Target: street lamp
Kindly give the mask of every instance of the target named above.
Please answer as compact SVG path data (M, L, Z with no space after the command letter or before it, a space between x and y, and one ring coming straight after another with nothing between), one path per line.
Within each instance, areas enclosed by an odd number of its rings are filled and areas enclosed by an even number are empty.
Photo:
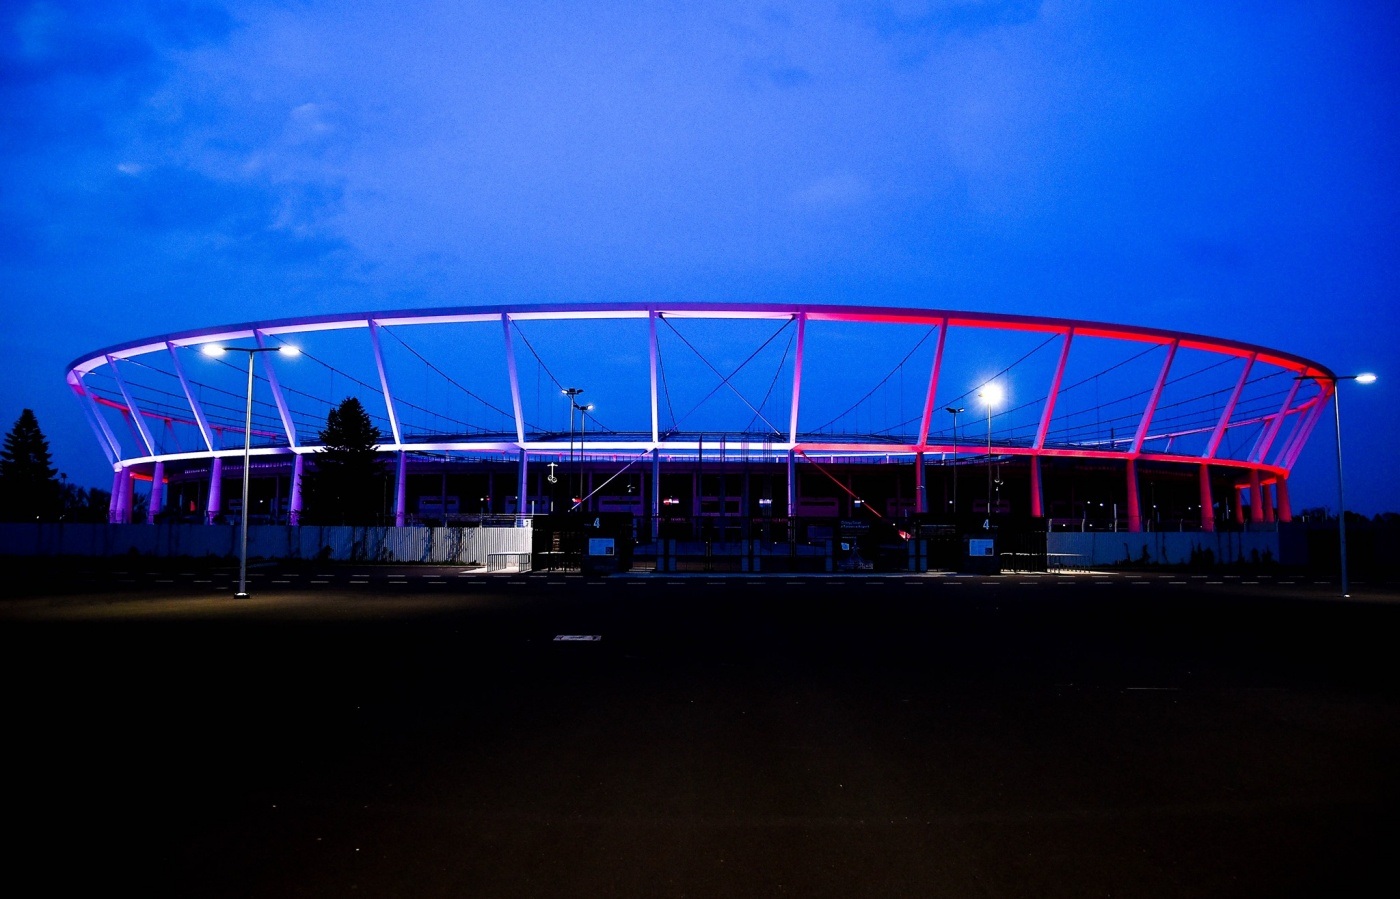
M1295 380L1309 379L1332 382L1333 392L1337 457L1339 546L1340 558L1341 594L1344 598L1349 597L1349 586L1347 562L1346 531L1343 480L1341 423L1339 397L1339 381L1349 380L1368 385L1374 383L1378 377L1372 373L1359 373L1361 374L1336 376L1313 375L1297 376Z
M992 436L992 415L994 407L1003 400L1003 391L999 384L987 383L979 391L978 396L987 407L987 466L988 480L987 503L987 517L984 523L984 529L990 530L990 518L992 510L993 473Z
M574 458L574 412L578 407L575 398L583 392L583 388L563 388L561 392L567 397L570 405L569 412L569 427L570 431L569 444L569 467L573 468ZM572 483L565 485L569 488L572 500Z
M229 352L246 353L248 362L247 375L241 508L240 513L240 565L239 588L234 598L246 599L247 536L249 501L251 420L254 382L254 358L256 354L266 352L277 352L284 356L295 357L301 352L298 347L287 345L275 347L231 347L210 343L203 346L200 351L208 357L220 357Z
M957 517L957 490L958 472L957 467L958 445L957 416L961 413L965 412L965 408L949 406L944 409L953 415L953 472L952 511L955 522Z
M586 413L595 409L593 404L580 405L575 403L574 408L580 412L579 455L577 470L579 481L578 501L574 508L581 506L583 502L584 486L582 475L582 467L584 452L584 435L586 428Z

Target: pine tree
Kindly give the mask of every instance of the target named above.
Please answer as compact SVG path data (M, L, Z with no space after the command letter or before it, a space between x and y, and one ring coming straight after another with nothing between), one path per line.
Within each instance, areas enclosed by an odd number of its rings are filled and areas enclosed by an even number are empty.
M374 523L381 501L385 468L377 453L377 445L381 436L358 398L348 397L328 413L326 425L317 437L324 448L314 456L314 470L307 478L305 489L308 520L315 523L364 525Z
M0 455L0 517L13 521L49 520L57 517L61 502L61 488L52 465L48 442L41 431L33 411L25 408L6 437Z

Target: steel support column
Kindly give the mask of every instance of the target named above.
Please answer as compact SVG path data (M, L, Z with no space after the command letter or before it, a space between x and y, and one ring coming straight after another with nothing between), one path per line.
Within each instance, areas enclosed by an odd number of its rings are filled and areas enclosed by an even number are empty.
M403 528L406 523L406 509L407 495L406 486L407 464L407 453L401 449L397 454L395 494L395 509L394 513L395 527Z
M928 509L927 503L926 488L925 454L918 451L915 455L915 469L916 513L921 514L927 513Z
M151 485L150 498L148 503L147 522L151 524L155 523L157 517L163 509L165 496L164 483L164 462L157 460L154 465Z
M379 333L380 327L376 320L370 319L367 323L373 353L381 385L383 397L394 443L398 446L402 444L402 434L391 390L389 378L383 356Z
M264 370L269 389L283 425L288 442L288 446L294 448L298 446L298 441L294 422L276 373L274 364L270 358L264 358ZM253 333L255 341L259 348L264 348L268 345L263 331L256 330Z
M209 494L206 512L207 523L213 524L222 512L223 458L217 456L212 459Z
M1128 531L1134 533L1142 531L1142 522L1139 491L1136 464L1136 459L1129 457L1126 461L1126 472Z
M297 453L294 459L288 519L289 525L299 525L303 506L303 485L305 458L305 454Z
M1248 487L1250 491L1250 502L1249 519L1251 523L1260 523L1264 520L1263 515L1263 504L1261 494L1260 474L1258 468L1250 468L1248 474Z
M1286 477L1280 476L1276 482L1277 502L1277 520L1282 523L1288 523L1292 521L1291 506L1288 489L1288 481Z
M1199 491L1201 511L1201 528L1203 532L1215 532L1215 518L1210 473L1210 466L1203 462L1199 468Z
M938 326L939 330L933 361L931 367L925 405L921 419L920 429L917 442L920 447L926 446L931 420L935 407L936 393L941 367L948 328L948 320L945 316Z
M1247 360L1235 387L1228 400L1221 417L1217 423L1208 444L1204 457L1208 459L1215 458L1220 443L1227 429L1235 408L1241 395L1258 354L1252 353Z
M117 468L114 472L111 491L109 497L108 523L119 523L123 469Z
M659 538L659 520L661 508L660 473L660 458L658 449L652 449L652 470L651 519L651 537L653 541Z
M792 399L790 415L789 443L796 444L798 435L799 409L802 373L805 351L805 326L807 318L806 313L797 313L797 327L796 350L794 361ZM790 468L792 456L789 452Z
M522 446L519 451L518 472L517 507L517 516L516 521L517 525L523 524L527 513L528 493L528 453Z
M1067 330L1058 361L1047 396L1033 446L1036 450L1043 448L1045 439L1053 416L1053 412L1069 355L1075 330L1071 327Z
M1031 516L1035 518L1044 517L1044 508L1041 463L1041 458L1038 454L1030 456L1030 464Z

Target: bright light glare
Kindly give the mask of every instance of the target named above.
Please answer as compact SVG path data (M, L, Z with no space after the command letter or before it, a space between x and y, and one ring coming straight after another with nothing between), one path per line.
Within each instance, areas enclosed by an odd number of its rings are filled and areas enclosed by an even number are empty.
M993 383L988 383L983 386L978 394L979 398L983 401L986 406L993 407L999 405L1004 397L1003 391L1000 385Z
M225 352L225 348L219 344L209 343L201 346L201 353L207 356L214 357L222 356Z
M1361 384L1372 384L1377 380L1377 376L1373 373L1363 373L1356 376L1356 381Z
M299 347L292 345L281 345L278 350L279 354L284 356L295 357L300 355L302 351Z

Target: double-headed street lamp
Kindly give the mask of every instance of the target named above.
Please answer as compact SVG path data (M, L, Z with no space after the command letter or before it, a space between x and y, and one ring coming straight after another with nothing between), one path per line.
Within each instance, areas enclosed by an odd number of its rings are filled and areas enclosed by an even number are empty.
M290 345L274 347L231 347L212 343L203 345L201 351L205 356L218 357L230 352L246 353L248 362L245 419L242 488L239 589L234 598L244 599L248 597L246 589L247 535L249 508L249 499L251 422L254 380L254 358L256 354L266 352L277 352L285 356L298 356L301 349Z
M1353 375L1331 376L1315 375L1297 376L1298 380L1307 379L1332 382L1333 392L1337 454L1338 510L1341 593L1342 597L1349 597L1349 585L1347 561L1346 530L1344 498L1342 455L1342 439L1339 396L1339 381L1351 380L1361 384L1372 384L1378 379L1374 373L1361 373Z
M1003 391L1000 385L989 382L982 387L977 395L987 407L987 467L988 476L987 507L987 517L984 524L984 529L990 530L990 520L992 512L993 482L992 425L993 408L1003 400Z
M583 388L562 388L562 394L566 396L570 405L569 412L569 427L570 431L569 442L569 468L573 468L574 458L574 411L579 408L575 398L582 393ZM570 498L572 501L572 481L565 485L569 487Z
M955 522L957 517L957 490L958 472L957 468L958 444L957 416L967 410L960 407L949 406L944 409L953 416L953 470L952 511Z
M579 456L577 470L579 481L579 489L575 504L575 509L583 504L585 490L582 469L584 453L584 436L586 428L586 414L594 409L594 404L579 404L575 403L574 408L580 412L579 422L580 426L579 437Z

